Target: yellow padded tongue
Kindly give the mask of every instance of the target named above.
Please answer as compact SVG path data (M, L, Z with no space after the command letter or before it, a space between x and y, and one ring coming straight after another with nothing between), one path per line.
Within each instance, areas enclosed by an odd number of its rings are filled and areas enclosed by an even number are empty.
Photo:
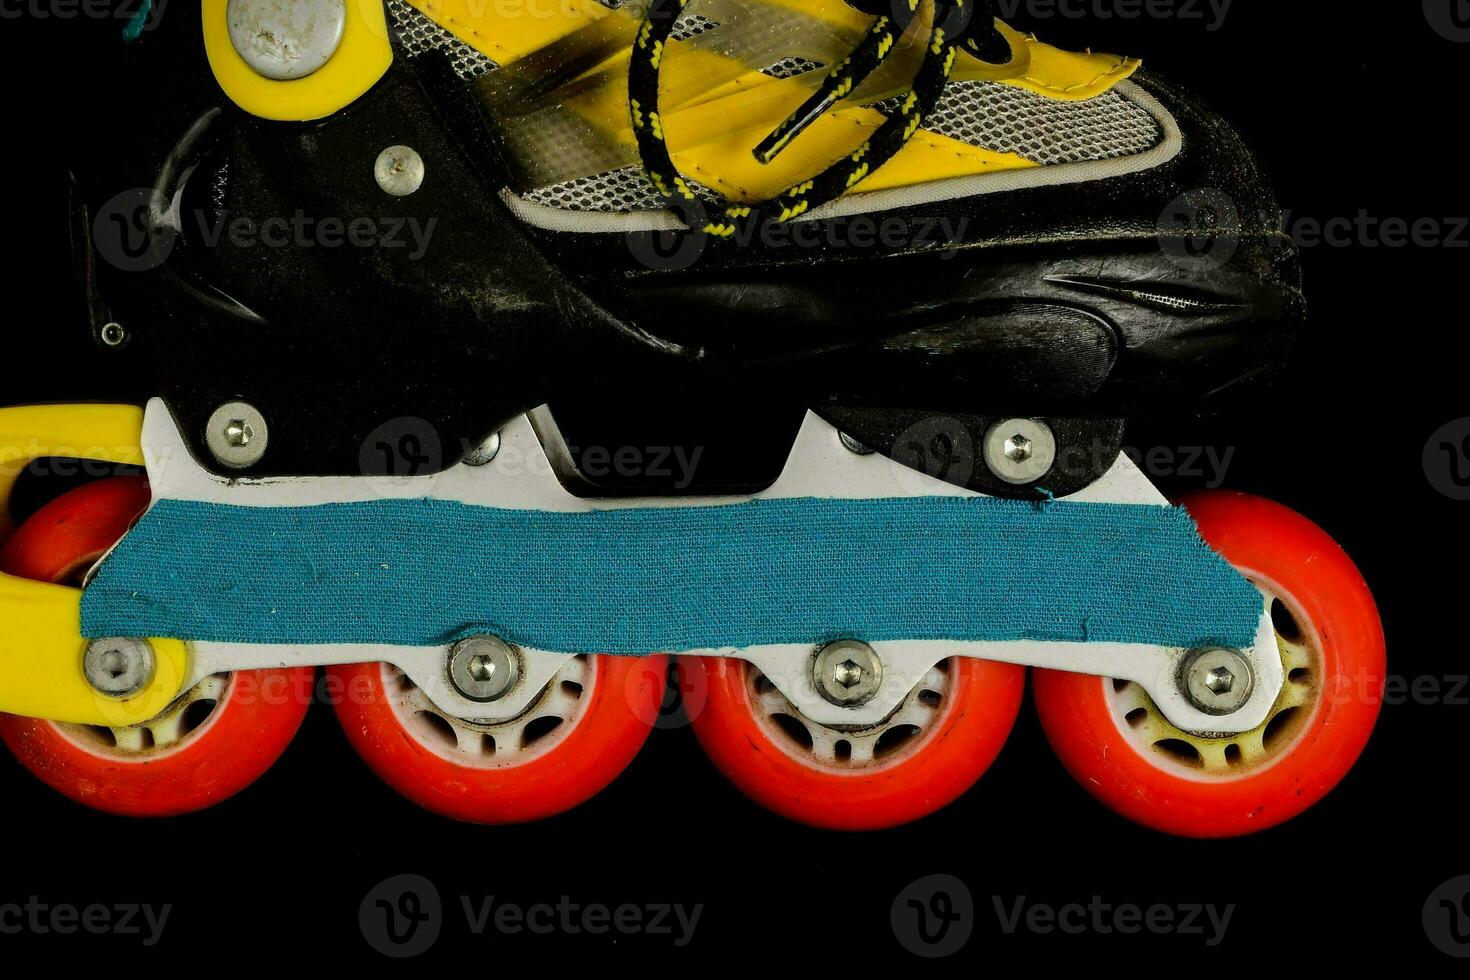
M810 94L823 72L777 79L760 71L790 53L830 66L849 53L872 21L842 0L695 0L686 14L705 16L726 28L689 41L672 43L663 61L662 120L674 160L682 172L733 200L751 202L768 199L826 167L870 136L885 121L882 113L864 106L904 91L918 60L897 55L888 82L862 86L852 99L817 122L769 165L756 162L750 150ZM590 176L639 163L629 120L626 88L628 53L644 5L635 2L615 11L591 0L409 0L415 7L460 39L505 67L479 80L480 92L508 130L512 152L521 160L527 189ZM1139 61L1111 55L1067 52L1000 25L1012 48L1013 60L1001 67L961 54L952 79L998 81L1058 100L1081 101L1104 93L1138 69ZM921 131L896 157L861 183L861 191L883 190L943 179L1035 167L1033 161ZM565 71L568 51L584 58L573 72L545 86L546 73Z

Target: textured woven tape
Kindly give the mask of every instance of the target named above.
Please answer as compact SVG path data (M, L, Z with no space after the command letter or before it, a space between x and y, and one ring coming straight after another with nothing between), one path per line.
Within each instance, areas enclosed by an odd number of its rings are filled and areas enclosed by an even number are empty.
M1260 594L1203 543L1185 511L1165 507L1055 503L1044 505L984 498L932 498L847 501L806 498L712 506L569 513L505 510L423 498L266 509L160 499L108 558L82 597L83 633L88 636L154 636L218 642L440 645L469 631L488 630L527 647L571 653L643 654L782 643L810 644L848 636L875 642L900 640L1133 642L1183 647L1252 644L1263 608Z

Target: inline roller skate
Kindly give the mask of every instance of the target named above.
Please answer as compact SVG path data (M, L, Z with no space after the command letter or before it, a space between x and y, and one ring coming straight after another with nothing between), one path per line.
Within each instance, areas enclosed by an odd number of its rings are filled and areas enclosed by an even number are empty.
M1372 598L1353 564L1321 530L1287 509L1244 495L1209 492L1171 505L1122 451L1123 419L1140 413L1209 411L1259 397L1303 317L1297 256L1259 169L1226 124L1127 57L1062 51L1003 23L984 0L583 0L506 7L460 0L206 0L148 10L85 62L139 98L82 108L67 195L80 303L54 343L66 375L11 379L0 418L0 495L22 519L0 538L0 736L28 769L71 798L116 814L173 815L218 803L265 773L293 736L319 683L362 759L408 799L459 820L504 824L558 814L594 796L630 762L659 718L670 663L698 740L733 783L776 813L825 828L867 830L918 820L967 792L996 757L1018 716L1028 666L1046 734L1080 784L1123 816L1172 834L1227 837L1272 826L1310 807L1346 774L1368 739L1380 700L1385 646ZM61 495L45 489L71 459L101 476Z

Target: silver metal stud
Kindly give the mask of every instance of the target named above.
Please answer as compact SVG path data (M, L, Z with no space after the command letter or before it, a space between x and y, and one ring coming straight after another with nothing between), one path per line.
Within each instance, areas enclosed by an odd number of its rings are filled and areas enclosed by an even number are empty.
M379 187L386 193L395 197L405 197L416 193L424 182L426 170L424 160L418 152L407 146L395 145L383 150L375 162L374 175Z

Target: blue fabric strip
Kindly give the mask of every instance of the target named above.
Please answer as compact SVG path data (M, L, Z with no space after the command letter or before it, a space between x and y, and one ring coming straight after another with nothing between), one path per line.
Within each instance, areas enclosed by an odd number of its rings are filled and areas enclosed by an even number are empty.
M1252 644L1263 608L1260 593L1203 543L1183 510L1151 506L1016 502L985 498L932 498L844 501L806 498L699 507L616 510L573 514L496 509L422 498L267 509L161 499L108 558L82 597L85 636L150 636L241 643L369 643L439 646L471 631L491 631L525 646L562 652L634 654L833 640L1108 641L1191 647L1212 644L1241 647Z
M153 12L154 0L143 0L135 14L124 27L123 38L125 42L130 43L137 41L144 31Z

